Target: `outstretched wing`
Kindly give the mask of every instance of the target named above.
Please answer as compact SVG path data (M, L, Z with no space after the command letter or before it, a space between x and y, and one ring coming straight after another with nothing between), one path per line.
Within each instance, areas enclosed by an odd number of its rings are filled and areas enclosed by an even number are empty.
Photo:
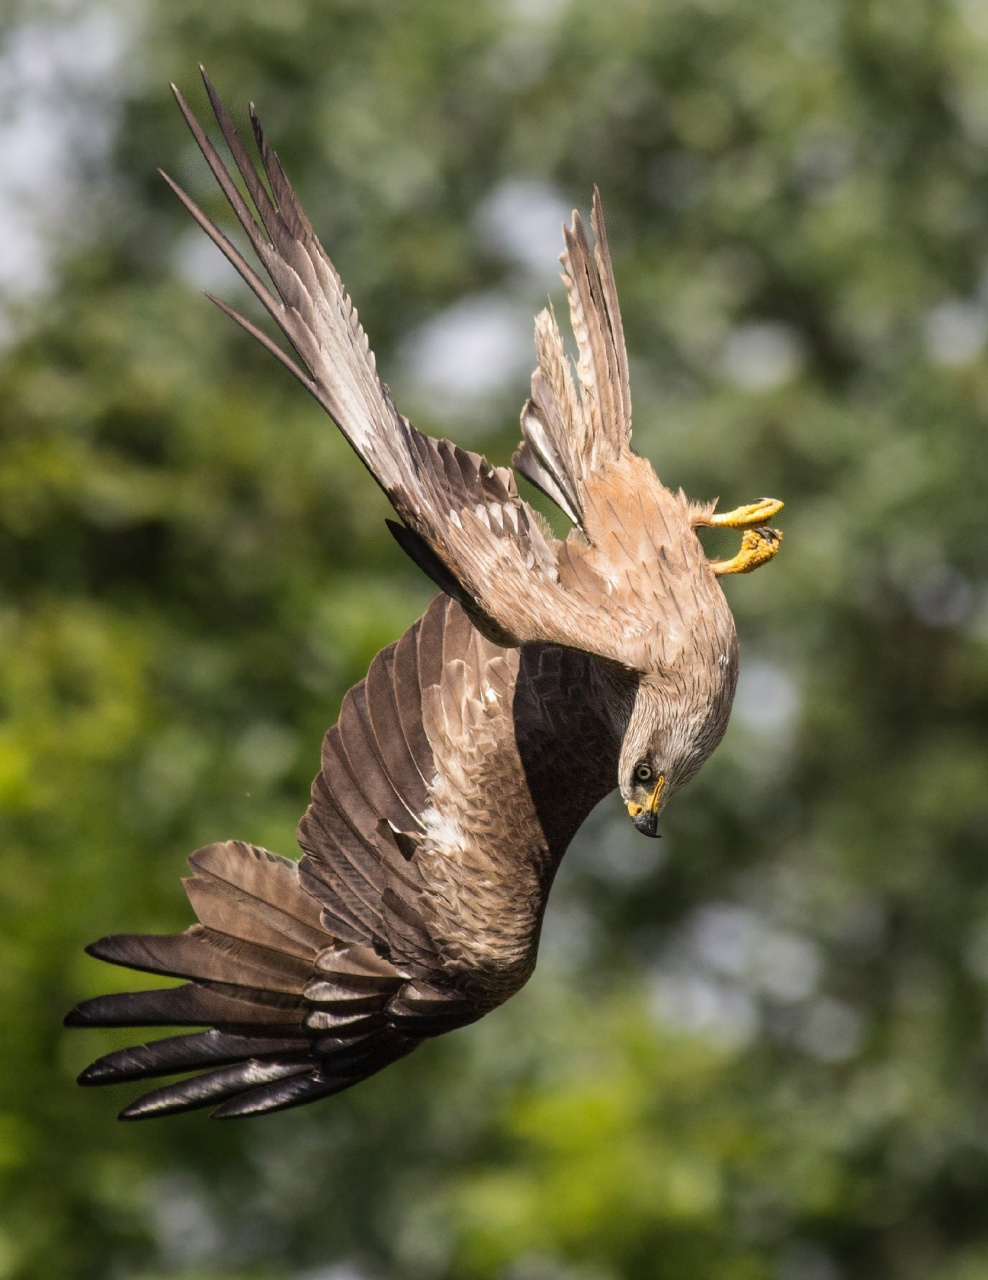
M67 1026L200 1026L208 1029L165 1038L110 1053L94 1062L78 1078L82 1085L101 1085L194 1072L200 1073L144 1094L121 1112L120 1119L143 1119L212 1106L216 1118L233 1118L296 1106L344 1089L411 1051L419 1039L402 1035L388 1022L386 1007L403 982L370 948L342 942L327 930L320 917L320 905L300 885L297 863L239 841L201 848L188 859L195 874L184 885L200 922L181 934L168 936L115 935L87 947L90 955L128 968L192 979L180 987L100 996L82 1003L66 1017Z
M193 853L186 891L199 922L182 934L162 937L117 934L92 944L89 953L117 965L188 979L181 987L101 996L83 1003L67 1017L68 1026L206 1027L110 1054L83 1071L81 1084L105 1084L195 1071L201 1074L158 1088L125 1108L121 1118L137 1119L210 1106L221 1119L296 1106L347 1088L411 1051L420 1041L474 1021L522 986L534 964L541 915L555 865L580 821L613 785L619 743L596 685L597 660L579 652L535 646L505 651L484 638L455 603L440 596L402 638L376 655L366 678L346 695L338 722L325 737L321 768L297 836L305 855L298 864L240 841L213 845ZM604 672L609 697L621 697L614 673Z
M492 736L512 741L510 675L519 658L483 640L456 605L439 596L423 618L375 658L365 679L347 693L338 722L325 737L321 767L298 837L305 854L299 864L239 841L213 845L192 853L185 888L199 923L173 936L115 935L87 948L97 958L130 968L189 979L182 987L105 995L82 1003L66 1020L70 1026L204 1026L208 1029L114 1052L82 1072L81 1084L103 1084L195 1071L204 1073L158 1089L125 1108L121 1118L137 1119L211 1106L220 1119L295 1106L346 1088L408 1053L422 1040L473 1021L499 1001L472 993L469 963L448 942L459 921L452 905L443 920L428 863L430 819L458 771L467 774L489 747L483 733L467 739L446 722L447 709L464 720L500 722ZM462 850L473 873L483 880L499 857L509 864L510 851L471 844ZM463 681L464 665L475 667L479 679ZM534 947L535 931L529 921L527 946Z
M288 367L331 416L387 494L404 523L390 526L404 549L447 594L459 601L479 628L495 642L508 645L542 641L580 648L623 662L622 626L601 615L600 603L610 594L607 585L587 574L577 590L561 580L558 562L560 545L541 519L520 497L511 470L491 467L483 457L417 431L397 410L386 387L378 379L373 356L355 310L335 270L315 236L273 151L269 148L252 109L251 119L267 185L254 166L215 90L203 73L217 120L257 214L253 212L217 152L177 90L176 99L201 150L273 284L273 292L233 244L166 175L181 201L240 273L280 327L301 360L301 366L252 323L218 299L212 299ZM602 322L594 317L600 271L594 281L574 268L572 294L592 346ZM599 457L610 456L617 444L603 439L611 430L608 410L588 419L587 435L602 432ZM587 365L587 377L603 396L604 365ZM603 294L606 313L615 324L616 304L611 281ZM574 264L579 258L582 230L578 224L570 237Z
M555 501L577 525L584 525L587 481L610 463L617 462L631 447L631 402L627 355L599 192L595 187L591 221L596 241L592 251L580 213L573 212L573 226L563 228L566 248L561 257L572 325L579 352L577 367L578 392L553 310L545 309L536 317L535 334L538 365L532 377L532 394L520 415L524 439L512 462L516 469Z

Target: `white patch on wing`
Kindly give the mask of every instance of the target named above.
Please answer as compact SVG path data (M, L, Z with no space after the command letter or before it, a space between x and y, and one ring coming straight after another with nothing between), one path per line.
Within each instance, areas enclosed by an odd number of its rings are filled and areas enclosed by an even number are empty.
M457 820L449 815L441 813L433 804L421 814L420 819L423 830L423 840L436 852L449 856L461 854L465 844L465 835Z

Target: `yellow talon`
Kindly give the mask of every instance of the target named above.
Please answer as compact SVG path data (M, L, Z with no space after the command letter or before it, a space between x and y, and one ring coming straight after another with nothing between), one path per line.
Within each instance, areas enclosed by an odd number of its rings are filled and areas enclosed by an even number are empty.
M770 498L763 498L725 513L712 513L700 522L709 527L735 528L743 531L742 543L738 554L729 560L710 560L712 571L718 576L750 572L771 560L778 553L783 533L767 526L766 522L780 512L785 505L782 501Z
M711 568L716 576L750 572L771 560L778 553L783 536L781 531L767 527L747 528L743 535L741 547L738 553L730 560L710 560Z
M784 503L778 499L762 498L755 502L743 505L729 512L709 515L706 523L711 527L724 527L740 529L750 529L764 525L783 509Z

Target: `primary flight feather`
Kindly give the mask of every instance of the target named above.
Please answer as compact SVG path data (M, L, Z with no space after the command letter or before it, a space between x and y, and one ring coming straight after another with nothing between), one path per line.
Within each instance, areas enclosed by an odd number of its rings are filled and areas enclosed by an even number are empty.
M298 828L299 863L236 840L195 851L186 890L199 922L179 936L107 936L87 950L110 963L190 980L178 988L101 996L79 1005L65 1020L72 1026L206 1027L109 1054L82 1072L81 1084L98 1084L200 1072L147 1093L120 1113L130 1120L210 1106L219 1119L284 1109L345 1089L414 1049L423 1040L476 1020L516 993L534 969L542 917L555 871L572 836L595 804L617 785L638 830L654 837L660 808L699 768L723 736L735 690L738 641L718 577L755 568L775 555L782 535L764 525L783 505L767 498L722 515L662 486L649 463L631 450L631 403L626 350L599 195L592 201L593 248L578 212L564 232L563 275L579 355L574 372L551 310L536 318L537 360L514 467L560 506L575 527L560 541L518 494L513 472L417 430L401 415L381 381L357 314L250 109L263 178L205 73L206 90L252 208L177 89L178 104L271 284L169 178L175 193L256 294L297 353L299 364L247 319L213 300L275 355L325 408L390 499L402 523L389 523L399 544L442 590L422 618L373 660L365 680L350 690L325 741L310 805ZM695 531L711 524L743 529L741 551L730 561L708 561Z

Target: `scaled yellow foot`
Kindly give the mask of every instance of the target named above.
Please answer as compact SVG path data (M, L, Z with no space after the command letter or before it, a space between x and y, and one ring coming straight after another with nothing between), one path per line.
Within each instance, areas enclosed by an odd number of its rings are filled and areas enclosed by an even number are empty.
M762 498L752 503L746 504L726 513L711 513L706 522L712 527L725 527L741 529L749 529L764 525L783 509L784 503L780 500L769 498Z
M781 531L767 527L745 529L740 550L734 557L728 560L710 560L711 567L715 575L720 576L750 572L771 560L778 553L783 536Z

